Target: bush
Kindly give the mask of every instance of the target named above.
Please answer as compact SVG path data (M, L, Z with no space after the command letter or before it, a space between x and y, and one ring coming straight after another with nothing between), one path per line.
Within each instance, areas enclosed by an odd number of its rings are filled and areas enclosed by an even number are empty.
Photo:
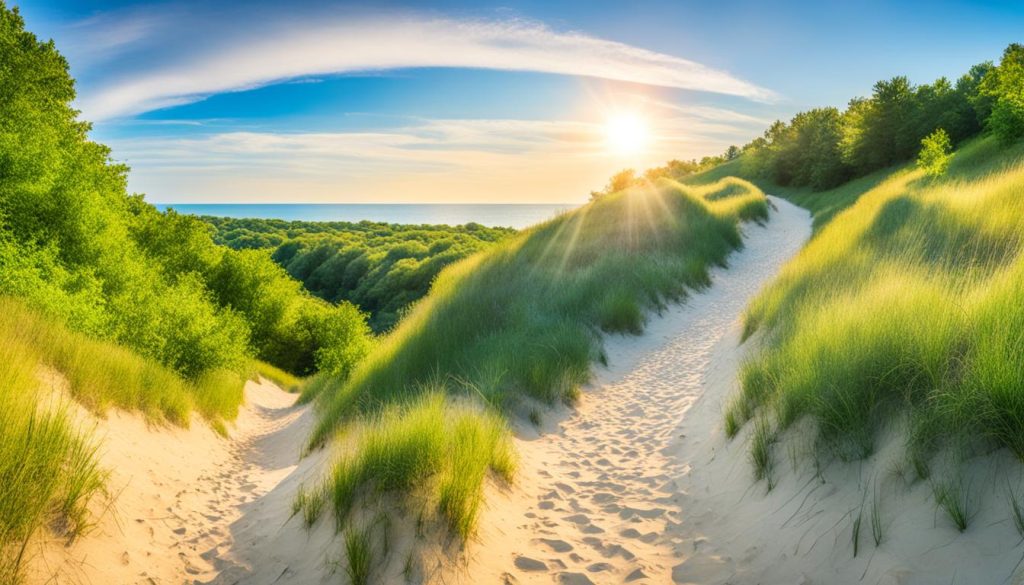
M952 155L952 144L946 131L941 128L921 140L921 149L918 155L917 164L928 176L935 177L943 175L948 168Z

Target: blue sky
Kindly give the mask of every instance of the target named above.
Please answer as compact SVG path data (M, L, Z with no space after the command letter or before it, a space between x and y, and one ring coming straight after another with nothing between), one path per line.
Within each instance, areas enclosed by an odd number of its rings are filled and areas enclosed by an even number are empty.
M155 202L312 202L576 202L618 169L719 153L730 144L744 144L774 120L820 104L842 106L852 96L867 94L876 80L905 73L917 84L960 75L976 62L996 60L1007 43L1024 41L1024 4L1017 2L584 2L381 2L357 4L302 2L110 2L54 0L17 2L31 31L55 40L79 82L78 106L95 125L93 135L133 168L129 187ZM607 134L608 120L625 116L647 129L643 146L623 152Z

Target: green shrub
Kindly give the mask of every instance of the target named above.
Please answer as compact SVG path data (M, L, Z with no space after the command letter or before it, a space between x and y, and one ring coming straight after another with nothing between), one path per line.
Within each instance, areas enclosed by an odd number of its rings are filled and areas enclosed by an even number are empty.
M941 128L922 139L920 151L917 160L917 166L930 176L935 177L943 175L948 168L951 157L952 144L948 135L945 130Z

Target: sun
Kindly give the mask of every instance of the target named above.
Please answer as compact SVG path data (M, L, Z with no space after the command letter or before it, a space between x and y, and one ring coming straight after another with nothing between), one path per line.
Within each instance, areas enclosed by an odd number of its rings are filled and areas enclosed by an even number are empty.
M630 155L642 152L647 148L651 138L647 122L644 118L634 113L618 113L608 118L605 129L607 145L610 151L623 155Z

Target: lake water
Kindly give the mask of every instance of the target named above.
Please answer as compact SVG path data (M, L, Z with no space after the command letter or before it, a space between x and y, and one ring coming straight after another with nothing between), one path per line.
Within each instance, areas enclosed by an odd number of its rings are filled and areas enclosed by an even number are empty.
M171 207L179 213L227 217L314 221L334 221L357 222L364 220L382 222L408 224L438 224L459 225L473 222L492 227L506 227L523 228L549 219L563 211L577 207L572 204L155 204L160 211Z

